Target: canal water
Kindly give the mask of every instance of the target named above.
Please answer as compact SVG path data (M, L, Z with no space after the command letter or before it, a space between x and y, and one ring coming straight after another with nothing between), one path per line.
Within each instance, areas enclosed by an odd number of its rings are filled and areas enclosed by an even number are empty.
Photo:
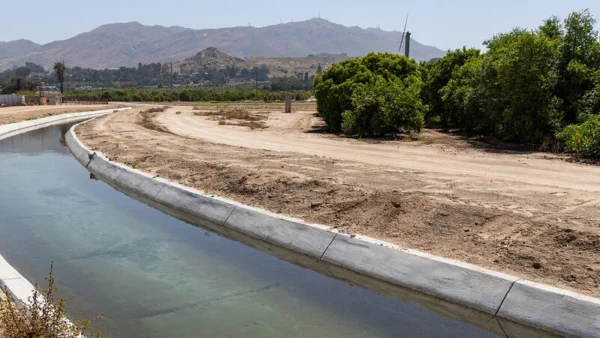
M106 337L468 337L486 337L494 335L477 328L332 279L171 217L124 195L103 182L91 179L89 173L71 155L64 142L64 135L70 126L64 125L43 129L0 141L0 254L33 283L42 283L52 260L61 296L70 298L68 312L70 318L91 318L103 312L104 317L93 326Z

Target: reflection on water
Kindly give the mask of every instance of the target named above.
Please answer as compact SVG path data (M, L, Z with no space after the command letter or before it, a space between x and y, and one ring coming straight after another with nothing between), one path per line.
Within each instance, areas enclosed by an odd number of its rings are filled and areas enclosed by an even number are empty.
M63 296L74 296L69 315L88 318L103 312L106 317L95 326L107 336L138 337L196 337L200 336L319 337L482 337L491 335L476 328L340 282L168 216L116 191L102 181L97 181L70 154L63 142L68 126L48 128L0 141L0 253L31 281L42 282L50 262L55 261L55 272Z
M53 152L63 154L71 154L66 144L65 137L71 126L71 124L63 125L53 126L42 129L35 130L27 133L22 134L6 139L0 141L0 153L11 153L34 154L38 154L44 152Z

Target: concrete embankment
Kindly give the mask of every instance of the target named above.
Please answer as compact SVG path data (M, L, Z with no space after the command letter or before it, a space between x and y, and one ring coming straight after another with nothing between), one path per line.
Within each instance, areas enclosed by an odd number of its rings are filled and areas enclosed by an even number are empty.
M90 151L77 137L73 127L66 136L67 144L79 162L95 175L120 190L179 218L205 226L225 236L265 250L317 271L433 311L449 317L472 323L487 330L511 337L556 335L600 337L600 300L571 292L534 283L467 264L405 249L366 237L341 234L319 225L314 225L210 195L142 172L109 160L100 153Z

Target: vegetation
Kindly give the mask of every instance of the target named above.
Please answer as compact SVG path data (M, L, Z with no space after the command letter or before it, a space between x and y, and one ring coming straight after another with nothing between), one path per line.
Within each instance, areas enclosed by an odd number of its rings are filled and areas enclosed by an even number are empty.
M57 62L51 73L46 72L43 67L29 62L23 67L16 68L0 72L0 84L4 84L5 93L13 93L19 90L23 90L29 82L33 87L43 82L47 85L58 85L64 92L66 81L71 91L78 88L122 89L135 88L170 88L172 83L178 87L183 86L219 87L234 84L254 85L256 81L267 90L273 91L312 90L313 79L306 73L298 73L280 77L270 77L270 69L265 65L256 66L248 69L235 66L228 66L223 69L206 68L201 71L188 74L182 74L175 72L171 77L170 64L164 63L139 64L137 68L133 67L121 67L117 69L90 69L78 67L68 68L61 62Z
M421 96L428 109L425 119L432 124L438 124L447 129L458 129L467 134L474 133L493 136L505 141L524 143L532 146L543 147L561 140L572 140L566 144L571 150L590 155L588 148L575 147L574 140L580 139L575 130L593 137L591 131L596 125L594 119L579 128L566 126L583 123L600 112L600 45L597 32L593 29L595 21L588 10L572 13L563 23L555 17L549 19L540 27L533 31L517 28L508 33L500 34L485 42L488 51L483 54L476 50L463 49L450 52L442 59L422 65L420 69L424 84ZM587 144L592 147L593 142Z
M60 90L61 94L64 94L64 85L66 68L64 62L56 62L53 69L56 75L57 80L60 86Z
M108 101L131 102L165 102L184 101L188 102L205 101L242 101L249 100L280 101L285 100L286 96L291 96L297 100L306 100L311 96L311 92L302 90L285 92L274 92L264 89L255 90L247 87L219 87L215 88L181 88L172 90L170 89L122 89L118 90L114 89L108 90L70 92L64 97L68 100L77 101Z
M317 101L319 114L324 118L330 131L348 134L369 135L380 135L402 131L421 130L425 109L419 96L422 85L415 62L403 56L386 53L372 53L363 58L350 59L334 65L325 71L322 76L317 76L315 80L315 94Z
M596 159L600 158L600 115L593 115L588 118L587 121L579 125L571 125L565 128L562 132L558 134L558 138L564 142L567 147L567 149L583 157L596 158Z
M33 296L21 307L17 306L8 289L4 288L3 292L7 295L7 299L0 299L0 331L2 335L11 338L28 338L33 337L56 338L76 338L85 333L88 337L92 336L99 337L99 334L93 335L85 332L89 327L91 321L85 320L76 321L72 323L66 320L66 301L63 299L55 300L57 290L53 273L53 265L51 265L48 278L46 278L48 285L48 289L41 291L36 283Z

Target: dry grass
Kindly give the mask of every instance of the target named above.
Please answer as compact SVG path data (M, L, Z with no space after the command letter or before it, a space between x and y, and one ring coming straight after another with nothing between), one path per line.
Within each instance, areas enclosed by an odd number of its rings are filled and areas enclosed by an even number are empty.
M139 124L145 128L161 132L170 133L170 131L166 128L160 124L155 122L154 117L156 117L157 113L163 112L170 107L165 106L163 107L154 107L140 112L141 120Z
M266 115L268 113L252 113L242 108L233 108L231 109L221 109L217 111L203 111L194 113L194 115L199 116L211 117L218 122L219 125L224 125L243 126L252 129L264 129L268 126L263 122L268 119Z

